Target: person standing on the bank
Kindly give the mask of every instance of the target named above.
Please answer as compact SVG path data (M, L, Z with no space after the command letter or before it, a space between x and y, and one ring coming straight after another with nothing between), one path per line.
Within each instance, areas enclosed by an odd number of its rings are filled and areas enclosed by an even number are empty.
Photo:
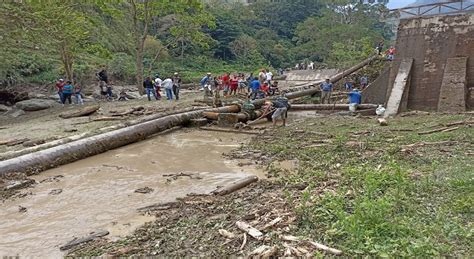
M63 89L63 106L65 103L67 99L70 105L71 103L72 105L72 101L71 97L73 93L74 88L72 84L72 81L68 80L64 86Z
M167 99L167 100L172 101L173 99L173 80L170 78L165 78L167 79L163 80L162 85L164 88L166 93Z
M159 98L157 99L161 99L161 89L162 81L158 74L155 76L154 83L156 95Z
M63 93L63 88L65 84L64 81L64 79L59 79L56 83L57 92L59 96L61 104L62 102L63 104L63 98L64 100Z
M74 92L76 101L76 104L81 105L85 104L83 102L82 94L81 91L82 91L81 87L78 85L77 84L74 88Z
M179 93L180 89L181 79L178 73L176 71L172 79L173 83L173 89L172 89L175 96L177 102L179 99Z
M368 77L364 75L361 77L360 78L360 82L361 90L364 90L368 85Z
M149 76L144 80L143 85L144 89L145 88L148 101L151 101L151 96L152 94L157 101L158 99L155 89L154 84Z
M323 104L325 103L330 104L330 101L333 88L333 84L330 81L330 79L326 79L320 86L321 92L321 103Z

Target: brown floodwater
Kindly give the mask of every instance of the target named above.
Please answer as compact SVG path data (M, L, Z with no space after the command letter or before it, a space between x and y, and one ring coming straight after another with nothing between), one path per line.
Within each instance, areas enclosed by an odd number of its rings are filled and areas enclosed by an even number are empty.
M239 166L237 161L225 160L221 154L231 151L250 138L246 135L222 133L184 129L155 137L44 172L33 178L40 183L34 187L22 191L32 193L24 197L6 201L1 205L0 216L0 256L45 257L61 257L65 254L58 248L76 237L84 237L93 231L106 230L110 232L108 238L117 239L130 233L135 229L146 222L153 220L152 216L144 216L137 212L138 208L158 203L171 201L190 193L208 193L220 186L225 185L249 175L263 176L262 171L250 166ZM163 175L179 173L193 174L193 177L180 177L175 180ZM136 188L152 187L153 192L147 194L135 193ZM26 208L27 212L19 212L20 206ZM53 180L42 181L60 175Z

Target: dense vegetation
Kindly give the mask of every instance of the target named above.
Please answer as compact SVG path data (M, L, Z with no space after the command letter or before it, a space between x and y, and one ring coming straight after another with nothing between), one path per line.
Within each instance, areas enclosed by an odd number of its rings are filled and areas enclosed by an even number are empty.
M59 76L73 78L81 84L91 80L100 66L106 65L114 79L124 82L137 82L145 75L158 73L165 75L179 70L186 79L196 78L207 71L219 73L226 71L250 71L263 66L278 68L293 67L295 63L311 60L325 66L344 66L355 62L372 50L378 40L391 37L391 30L379 19L386 9L383 5L367 5L355 0L330 1L326 0L298 0L281 3L271 3L263 1L247 6L239 4L225 4L220 1L208 1L204 4L196 0L164 1L87 1L63 0L47 5L33 1L3 3L0 7L0 18L2 41L0 48L0 78L4 86L25 83L43 84L52 81Z

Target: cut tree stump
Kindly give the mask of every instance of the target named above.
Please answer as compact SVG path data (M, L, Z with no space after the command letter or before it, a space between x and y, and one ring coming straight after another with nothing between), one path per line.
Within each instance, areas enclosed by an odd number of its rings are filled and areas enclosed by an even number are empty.
M66 119L76 117L87 116L96 112L100 107L99 105L96 105L92 106L88 106L76 111L62 113L58 116L64 119Z

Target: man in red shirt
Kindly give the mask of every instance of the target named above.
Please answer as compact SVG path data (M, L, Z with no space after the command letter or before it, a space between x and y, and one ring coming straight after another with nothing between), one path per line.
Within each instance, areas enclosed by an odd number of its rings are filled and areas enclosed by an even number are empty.
M61 104L62 103L63 103L64 94L63 93L63 88L65 84L64 79L59 79L56 83L57 92L59 96Z
M230 82L230 95L236 95L237 93L238 86L239 82L237 76L234 75Z

